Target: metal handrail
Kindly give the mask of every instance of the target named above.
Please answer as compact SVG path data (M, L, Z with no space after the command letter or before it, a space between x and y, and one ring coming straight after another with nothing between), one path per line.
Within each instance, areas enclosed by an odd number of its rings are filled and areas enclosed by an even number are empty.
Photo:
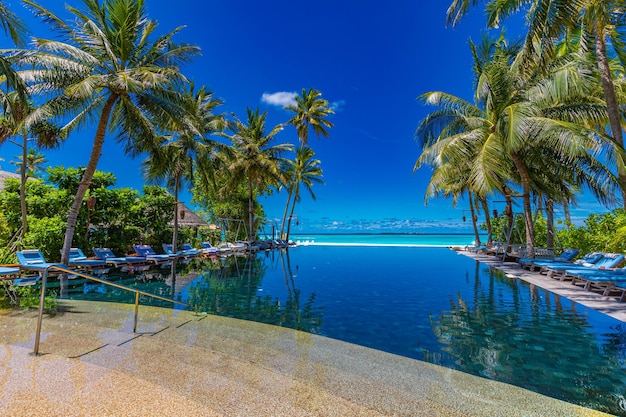
M107 285L136 293L135 294L134 323L133 328L133 333L136 333L138 316L139 296L142 295L186 306L189 304L178 301L125 286L92 276L79 271L70 269L66 267L58 265L50 265L45 268L42 278L41 291L37 324L33 355L39 355L39 348L40 338L43 316L45 293L46 284L49 270L52 269L67 273L74 274L81 277Z

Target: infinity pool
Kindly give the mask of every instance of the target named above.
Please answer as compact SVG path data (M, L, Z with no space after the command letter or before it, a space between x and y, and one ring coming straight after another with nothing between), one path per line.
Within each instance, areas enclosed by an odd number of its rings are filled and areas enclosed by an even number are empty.
M192 310L295 328L408 357L426 361L483 377L513 384L559 399L626 417L626 324L559 296L504 276L479 263L445 248L308 246L293 248L286 252L273 251L246 257L231 257L214 260L199 259L180 266L173 277L169 269L153 270L130 277L111 274L111 278L144 290L186 301ZM133 295L73 280L70 298L134 302Z

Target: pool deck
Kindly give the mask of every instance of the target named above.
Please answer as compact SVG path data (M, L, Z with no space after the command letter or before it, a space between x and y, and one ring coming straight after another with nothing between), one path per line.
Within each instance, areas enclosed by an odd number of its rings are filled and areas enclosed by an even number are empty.
M32 356L36 315L34 311L0 311L0 415L5 416L294 416L395 416L461 417L468 416L530 417L601 416L605 414L556 400L513 386L480 378L442 367L294 330L234 319L174 310L141 306L139 313L139 334L132 334L133 306L110 303L64 301L58 313L44 318L40 356ZM489 259L476 259L526 280L524 272L511 265L491 263ZM604 300L614 315L622 316L626 305ZM558 290L583 292L583 298L595 295L571 286ZM541 276L542 284L553 286L560 282Z

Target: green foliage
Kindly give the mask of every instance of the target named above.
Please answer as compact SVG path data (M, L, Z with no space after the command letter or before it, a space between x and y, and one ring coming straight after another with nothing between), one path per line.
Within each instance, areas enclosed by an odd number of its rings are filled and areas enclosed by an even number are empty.
M588 217L583 226L560 230L558 232L559 239L563 247L574 247L579 249L584 253L592 251L626 252L626 241L624 238L626 235L626 211L623 209L617 209L613 211L603 214L593 214Z
M46 260L51 262L60 260L60 252L62 248L63 240L66 224L65 218L58 216L43 218L38 218L28 215L29 229L23 240L23 248L36 248L40 249Z
M40 288L33 286L12 286L9 291L13 291L17 299L19 307L23 309L35 308L39 308L40 298ZM51 291L44 299L44 311L53 312L58 309L58 303L56 291Z
M136 190L127 188L113 189L108 188L115 183L115 177L111 174L96 171L93 182L79 212L76 231L72 245L81 248L88 255L93 247L110 247L114 252L119 254L132 252L132 243L148 243L160 249L162 242L171 242L172 234L170 222L173 216L174 199L163 187L145 186L143 196ZM26 198L29 228L21 244L20 248L40 248L47 260L58 261L66 227L66 219L82 174L82 169L55 167L47 171L59 188L39 180L29 180L26 185ZM9 240L21 227L20 190L20 180L8 179L4 190L0 194L0 247L6 247ZM192 241L195 236L194 229L182 229L179 241ZM7 250L0 253L0 259L6 259L7 263L15 262L14 255Z

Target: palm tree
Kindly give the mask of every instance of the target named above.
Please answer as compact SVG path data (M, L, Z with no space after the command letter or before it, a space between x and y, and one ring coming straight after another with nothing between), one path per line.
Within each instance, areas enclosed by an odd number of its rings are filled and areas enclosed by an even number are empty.
M302 89L301 95L295 96L296 104L287 106L286 109L294 113L294 114L287 123L295 127L300 142L303 147L307 147L309 131L311 127L319 139L320 136L329 137L328 129L334 126L333 123L326 119L330 115L334 114L334 110L329 105L328 101L322 98L322 93L312 88L308 90ZM296 179L292 178L291 184L287 187L288 191L288 197L281 225L281 230L280 235L283 236L287 217L287 212L293 198L292 189Z
M612 55L616 56L622 68L626 68L626 53L624 48L626 37L623 2L612 0L577 0L563 1L541 0L517 0L504 2L496 0L489 0L486 7L488 14L488 26L497 28L503 19L527 7L528 30L525 45L525 62L539 61L545 68L554 54L555 41L572 29L582 28L580 40L582 49L591 48L594 52L605 101L608 117L608 122L613 138L619 147L624 151L624 143L619 105L614 80L614 73L611 69L608 48L613 47ZM447 14L449 24L456 25L467 12L470 6L478 4L479 0L453 0ZM621 189L623 205L626 209L626 170L623 152L617 154L616 166Z
M47 161L42 153L38 152L33 148L29 148L27 152L26 159L26 163L24 163L24 155L17 155L18 161L11 161L14 165L18 166L17 172L22 172L22 166L25 166L25 176L28 178L39 178L40 176L41 166Z
M482 196L497 190L510 199L509 188L520 187L523 200L527 253L529 257L534 256L534 240L531 195L535 190L543 192L546 187L546 173L580 171L579 181L587 181L600 197L610 201L611 174L597 158L598 143L609 143L604 136L587 128L585 124L598 125L605 114L600 103L585 94L586 81L576 67L566 65L554 71L550 77L525 77L517 68L519 61L515 61L508 51L499 48L488 62L481 65L481 72L476 89L477 106L451 95L439 92L426 93L421 97L425 102L442 108L427 116L418 127L417 135L427 146L415 167L428 163L462 166L470 160L470 174L459 179L469 178L469 188ZM548 176L552 182L565 181L572 176Z
M334 114L334 110L331 109L327 100L323 99L321 93L313 88L308 89L310 90L302 89L301 95L295 96L296 104L287 106L286 110L292 111L295 115L287 122L295 127L302 146L307 146L309 131L311 127L319 139L320 136L329 137L327 129L333 127L333 123L326 119L329 115Z
M75 25L71 26L48 10L30 0L24 0L37 15L53 25L62 41L34 38L36 50L32 52L25 51L13 57L20 66L32 65L34 69L21 71L33 94L41 94L48 99L32 117L37 118L53 115L67 122L63 128L65 132L98 119L91 154L68 216L63 248L62 261L67 262L81 205L98 163L107 130L117 134L117 140L125 144L130 153L139 142L154 140L158 123L182 115L169 90L187 81L180 72L179 64L187 61L200 51L195 46L174 44L172 38L180 28L150 41L158 24L146 16L143 0L107 0L101 5L99 0L83 0L85 12L67 5L68 12L74 16Z
M24 47L26 34L28 29L24 22L7 7L5 3L0 1L0 25L5 32L18 47ZM10 62L3 53L0 57L0 78L4 78L8 87L17 93L20 101L23 105L27 105L28 97L24 83L12 67ZM0 98L4 94L0 91Z
M214 148L221 146L216 142L209 140L206 136L221 129L223 122L222 115L214 115L214 110L217 106L222 104L221 100L215 98L212 92L208 91L203 87L196 92L192 84L180 95L180 103L187 113L187 117L173 122L177 123L170 128L174 131L173 136L163 137L163 142L158 142L156 147L147 150L150 154L144 162L145 173L148 180L155 181L167 180L168 188L174 191L174 228L172 244L173 252L177 251L179 205L178 197L180 188L184 183L193 184L196 167L200 168L203 172L210 170L211 154Z
M6 35L8 35L17 46L24 46L24 38L27 31L27 28L23 20L13 13L4 2L0 2L0 24Z
M231 142L231 146L223 151L221 155L230 177L221 193L225 193L243 183L247 183L248 197L249 236L251 240L255 240L257 229L254 220L254 192L263 193L269 188L284 182L285 178L280 168L286 163L282 155L286 152L293 150L293 145L287 144L271 145L272 140L276 134L282 130L282 125L276 126L266 133L265 121L267 112L260 114L258 108L255 112L247 108L247 122L244 123L237 119L230 123L229 129L234 133L228 136Z
M33 163L37 163L35 149L28 149L28 143L31 139L36 141L36 147L50 149L57 147L61 141L65 139L64 135L59 128L47 121L43 120L28 124L28 117L37 110L29 103L24 103L17 91L0 96L0 104L4 110L0 122L0 144L8 140L21 148L22 154L18 157L20 161L16 163L20 168L20 200L22 224L20 238L24 237L28 229L26 199L26 185L27 177L32 176L33 171L28 164L30 155ZM10 139L17 136L21 136L21 141ZM27 164L20 163L26 159Z
M289 178L291 178L289 193L293 198L290 211L287 222L287 230L285 240L289 240L291 221L292 221L296 203L301 200L300 191L300 184L302 184L309 193L313 200L317 199L312 188L314 184L319 184L324 185L322 178L322 174L321 161L317 159L313 159L316 153L310 148L306 147L299 147L296 151L296 157L294 162L291 166Z

